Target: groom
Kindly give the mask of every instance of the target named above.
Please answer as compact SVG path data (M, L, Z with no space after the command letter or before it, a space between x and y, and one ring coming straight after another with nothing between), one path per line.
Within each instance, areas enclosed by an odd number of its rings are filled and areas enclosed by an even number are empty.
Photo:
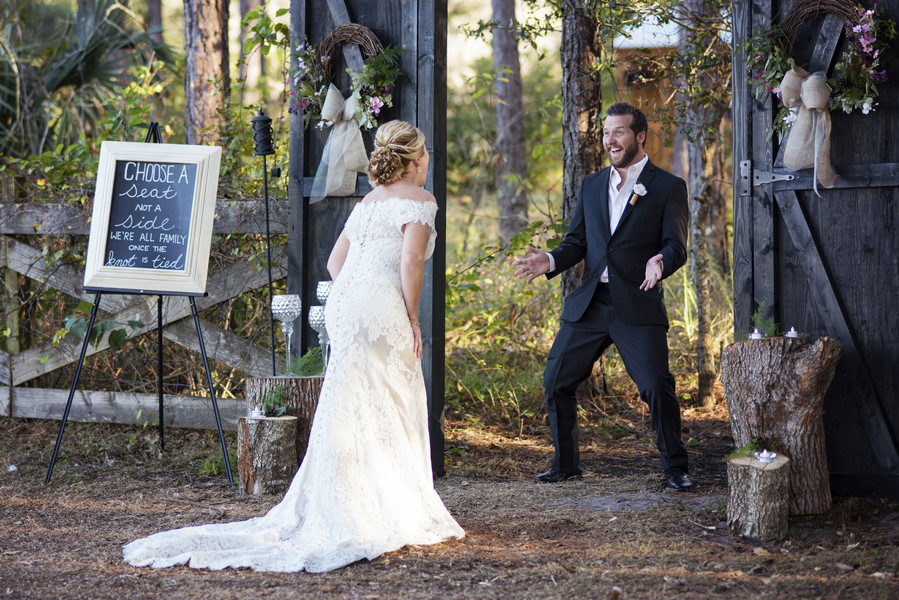
M536 482L551 483L582 478L577 440L576 388L590 375L594 363L613 342L618 349L628 372L648 406L668 486L677 490L691 489L686 448L681 439L681 420L674 379L669 370L667 338L668 322L661 281L685 264L688 217L686 182L652 164L643 150L648 128L646 115L628 103L617 103L608 108L603 129L603 145L612 166L583 178L579 198L567 233L557 248L546 254L528 246L529 257L514 261L516 277L532 280L541 275L552 278L583 260L584 270L580 285L568 295L562 311L560 328L548 357L544 378L546 404L555 447L552 468L536 477Z

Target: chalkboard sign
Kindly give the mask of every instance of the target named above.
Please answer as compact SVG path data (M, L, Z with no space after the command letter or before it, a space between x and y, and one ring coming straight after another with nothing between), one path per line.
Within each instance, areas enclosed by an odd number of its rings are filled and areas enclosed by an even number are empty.
M201 295L205 288L221 152L219 147L144 143L102 142L84 282L84 290Z

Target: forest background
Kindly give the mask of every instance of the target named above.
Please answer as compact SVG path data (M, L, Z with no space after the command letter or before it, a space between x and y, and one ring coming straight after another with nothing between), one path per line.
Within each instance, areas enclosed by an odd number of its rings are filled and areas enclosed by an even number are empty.
M621 8L596 2L494 0L491 7L475 0L449 0L447 232L446 399L450 418L520 434L543 423L542 371L564 296L579 274L560 282L523 283L513 277L508 258L520 254L527 243L548 249L559 241L576 198L570 191L572 164L586 173L603 165L597 134L604 106L630 99L652 116L650 154L654 161L688 179L691 190L691 261L666 284L672 365L683 404L714 404L718 356L733 336L730 248L729 79L730 75L729 4L712 1L640 1ZM62 202L90 206L101 140L142 141L151 120L161 123L165 142L219 144L224 149L219 198L261 198L262 163L253 156L251 120L262 105L274 120L276 152L269 163L286 170L289 96L286 0L260 7L251 0L230 7L221 0L199 0L121 3L114 0L9 0L0 7L0 175L3 201ZM39 343L86 335L87 306L25 277L6 277L3 313L6 350L11 353ZM128 392L154 392L157 379L152 335L128 339L129 325L106 322L96 327L92 337L118 331L112 350L87 359L81 387ZM599 364L581 397L584 426L612 427L640 403L613 348ZM261 344L268 344L267 294L260 289L208 310L203 317ZM166 348L165 393L206 396L203 374L189 349ZM20 236L40 250L46 265L83 265L87 241L73 236ZM233 234L214 237L212 262L248 261L263 269L265 258L259 236ZM208 15L219 15L229 43L215 58L195 45L191 28L214 25ZM225 397L243 395L241 371L216 365L215 379ZM589 90L590 106L566 119L567 95L576 86ZM670 34L661 44L640 42L640 27L649 20ZM70 371L62 368L25 385L65 388ZM270 182L273 197L285 198L287 176ZM208 16L185 28L186 14ZM284 280L276 283L276 293L287 291ZM199 71L208 75L185 86Z

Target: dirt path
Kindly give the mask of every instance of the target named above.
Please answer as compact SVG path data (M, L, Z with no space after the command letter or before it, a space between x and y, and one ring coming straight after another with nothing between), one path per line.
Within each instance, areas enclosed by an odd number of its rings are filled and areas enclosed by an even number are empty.
M264 512L280 498L238 496L222 475L198 475L215 464L217 440L210 432L170 431L165 454L157 452L155 432L128 427L70 424L51 485L42 485L58 423L0 419L0 597L53 599L310 598L519 598L527 600L541 598L843 598L886 599L899 597L899 501L838 498L828 515L791 521L789 540L778 544L752 544L729 535L726 528L726 472L720 458L732 448L725 419L711 413L685 411L686 434L698 441L691 449L692 474L700 489L688 494L663 489L656 451L639 417L624 431L587 431L582 444L587 475L582 481L536 486L531 478L545 467L551 450L543 431L512 440L499 432L450 424L448 475L436 483L438 491L468 534L465 539L435 546L408 548L324 575L255 573L247 570L198 571L183 567L161 570L132 568L121 561L120 547L132 539L163 529L208 522L244 519Z

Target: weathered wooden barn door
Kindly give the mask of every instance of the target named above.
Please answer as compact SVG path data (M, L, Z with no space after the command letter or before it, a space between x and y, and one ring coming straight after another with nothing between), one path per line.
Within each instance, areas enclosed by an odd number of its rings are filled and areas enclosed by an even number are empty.
M436 197L440 206L437 218L438 239L434 257L427 262L420 312L424 342L423 368L428 391L433 471L440 476L444 472L442 421L444 402L444 363L446 156L446 46L447 0L291 0L291 33L294 46L306 40L317 46L336 26L352 23L363 25L372 31L383 44L403 47L400 65L403 74L393 95L394 106L382 112L381 123L391 119L404 119L425 131L431 164L427 187ZM318 281L330 279L325 268L328 254L353 206L371 189L365 176L359 175L355 193L348 197L329 198L314 204L309 203L313 180L328 133L328 129L304 128L301 116L295 114L291 116L289 201L291 213L288 247L288 289L303 296L304 321L310 306L316 304L315 289ZM345 71L347 64L360 69L363 59L357 45L346 44L332 67L336 84L345 95L350 87ZM301 328L297 350L301 352L314 343L311 329ZM373 132L362 134L369 153L372 148Z
M899 453L896 434L899 429L899 319L896 303L899 289L899 147L899 72L889 72L891 81L880 86L879 104L872 114L832 112L831 161L839 176L832 190L819 187L820 197L813 191L812 169L792 172L784 168L780 143L771 133L777 100L756 101L747 84L742 42L755 31L767 31L787 14L792 3L775 0L734 0L734 182L734 293L735 327L739 335L751 329L753 312L759 310L785 328L793 327L811 337L830 336L843 343L842 359L825 401L825 427L832 491L838 495L899 497ZM843 20L823 13L806 21L795 42L793 56L799 64L810 64L810 71L831 70L844 45ZM895 21L899 15L899 0L882 0L877 6Z

